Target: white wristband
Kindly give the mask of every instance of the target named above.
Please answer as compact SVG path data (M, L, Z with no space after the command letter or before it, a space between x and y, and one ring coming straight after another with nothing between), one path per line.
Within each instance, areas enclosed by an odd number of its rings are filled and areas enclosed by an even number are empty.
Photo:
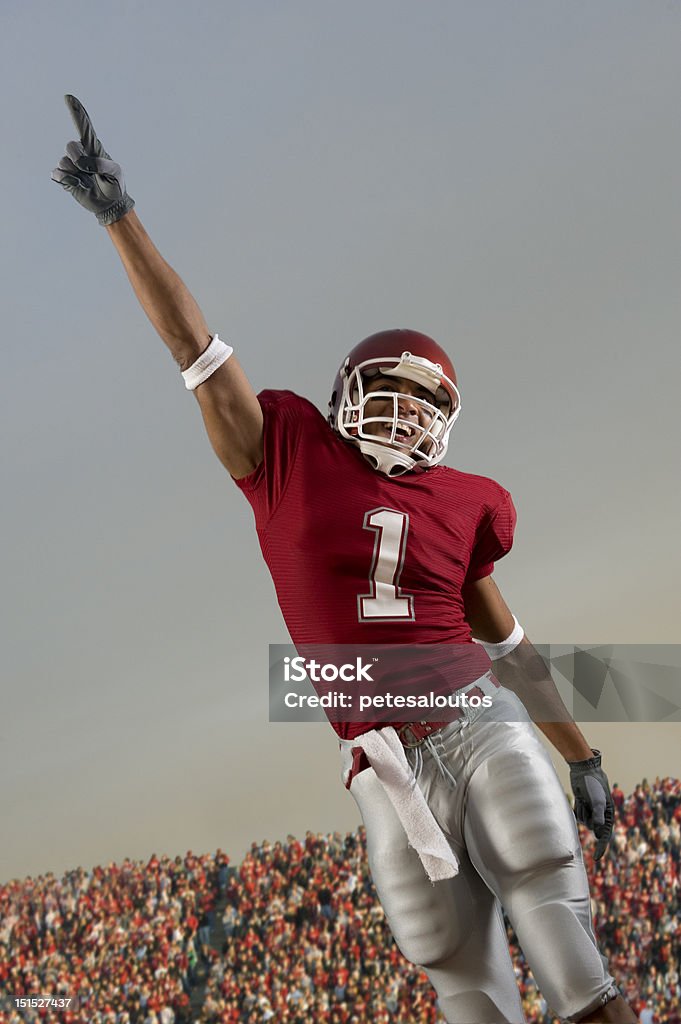
M217 334L215 334L206 350L202 353L192 366L182 373L186 388L193 391L213 374L233 353L233 348L227 345L220 340Z
M496 643L490 643L473 638L475 643L480 644L484 649L488 655L491 661L495 661L506 656L519 645L524 636L524 630L517 620L514 615L514 628L510 635L503 641Z

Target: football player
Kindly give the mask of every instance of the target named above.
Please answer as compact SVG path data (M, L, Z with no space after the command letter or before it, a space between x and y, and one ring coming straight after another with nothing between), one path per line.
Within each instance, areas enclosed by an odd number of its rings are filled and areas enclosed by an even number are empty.
M563 707L541 661L508 608L492 578L494 562L511 548L515 516L510 494L492 480L443 467L450 432L462 408L455 371L446 353L429 337L412 330L384 330L355 346L339 368L325 419L309 401L285 390L254 393L231 348L210 331L194 299L154 246L133 209L120 168L104 150L80 101L65 97L78 132L52 176L106 227L144 310L179 365L187 388L195 392L213 449L252 506L261 546L294 645L338 644L439 645L458 654L456 692L488 698L462 708L451 722L338 722L343 776L364 817L372 876L396 942L404 955L427 971L449 1024L524 1021L500 907L506 909L540 989L556 1014L567 1021L635 1022L598 950L591 925L588 886L575 823L550 760L523 706L570 764L576 815L597 833L596 859L603 855L613 827L613 803L601 763Z

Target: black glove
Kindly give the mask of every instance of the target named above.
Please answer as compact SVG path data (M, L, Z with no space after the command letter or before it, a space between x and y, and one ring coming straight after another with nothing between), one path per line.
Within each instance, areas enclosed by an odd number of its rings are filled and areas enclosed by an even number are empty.
M80 138L80 142L72 141L66 145L66 155L52 173L51 178L72 194L84 208L95 214L100 224L109 225L120 219L134 207L134 200L127 194L121 167L110 158L97 137L87 112L78 99L66 94L65 99Z
M592 750L594 757L576 762L569 762L570 772L570 781L575 799L574 811L577 821L593 831L597 839L597 844L594 859L599 860L603 855L610 841L614 825L614 805L611 794L608 778L601 768L601 755L599 750Z

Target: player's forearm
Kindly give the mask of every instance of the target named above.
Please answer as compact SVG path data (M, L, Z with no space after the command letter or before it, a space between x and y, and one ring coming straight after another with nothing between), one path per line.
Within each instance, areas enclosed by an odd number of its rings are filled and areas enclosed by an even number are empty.
M134 210L106 228L115 245L137 297L152 324L170 350L174 358L182 370L187 369L206 348L210 340L210 334L204 318L195 300L178 275L161 256Z
M566 707L543 659L525 636L511 653L493 662L494 674L504 686L511 690L520 698L532 720L568 762L591 758L591 749Z
M593 756L592 750L581 731L575 722L571 720L560 722L544 722L538 721L536 725L568 763L589 759Z

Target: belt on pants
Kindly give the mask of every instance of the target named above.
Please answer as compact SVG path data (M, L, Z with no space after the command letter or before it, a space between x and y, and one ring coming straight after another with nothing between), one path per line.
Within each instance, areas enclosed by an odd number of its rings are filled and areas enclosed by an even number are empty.
M408 723L397 724L393 726L402 745L406 749L413 749L422 745L426 738L438 732L452 723L465 717L465 710L457 707L453 709L452 717L444 722L421 721ZM500 684L490 671L484 676L456 692L457 695L476 696L480 697L493 695L496 689L500 689ZM351 747L352 763L345 785L349 790L354 778L362 771L370 767L370 763L362 747Z

